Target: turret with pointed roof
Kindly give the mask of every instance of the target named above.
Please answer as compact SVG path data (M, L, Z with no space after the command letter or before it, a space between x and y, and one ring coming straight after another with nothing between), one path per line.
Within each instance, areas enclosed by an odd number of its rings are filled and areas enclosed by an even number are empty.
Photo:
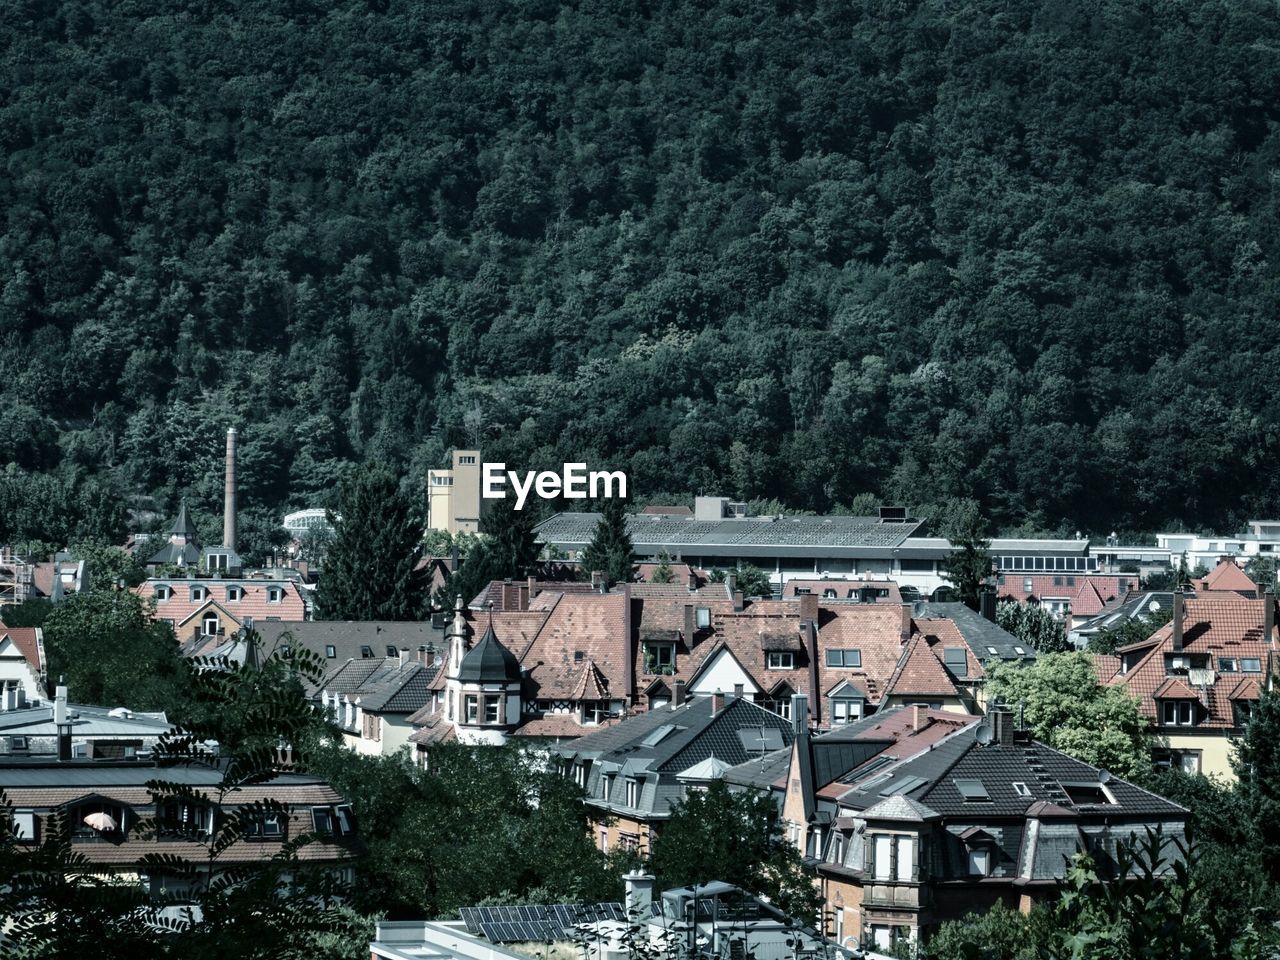
M167 565L182 567L196 565L200 557L200 547L198 534L189 516L185 496L181 502L177 517L169 532L169 539L167 544L148 559L147 563L152 566Z

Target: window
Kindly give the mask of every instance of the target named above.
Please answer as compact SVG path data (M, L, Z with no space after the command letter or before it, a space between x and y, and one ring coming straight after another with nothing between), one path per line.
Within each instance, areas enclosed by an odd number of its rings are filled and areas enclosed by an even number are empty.
M372 741L380 741L381 737L381 717L366 712L362 714L363 728L363 738Z
M985 846L969 848L968 853L968 873L972 876L988 876L990 872L990 850Z
M710 627L710 608L698 607L695 611L696 628L700 629L706 629Z
M1162 723L1167 726L1184 725L1193 725L1195 721L1195 702L1190 700L1162 700Z
M1025 577L1023 583L1024 592L1029 593L1033 592L1034 580L1030 577Z
M465 709L464 710L464 722L472 724L477 722L479 706L479 698L475 695L466 695L464 698Z
M860 649L828 649L826 653L826 663L828 667L861 668L861 656Z
M161 602L168 601L172 596L172 589L169 585L158 585L154 588L153 595L157 602Z
M1116 802L1104 785L1100 783L1063 783L1062 786L1073 805L1108 805Z
M1261 659L1257 658L1243 658L1241 662L1243 671L1247 673L1261 673Z
M874 854L873 875L875 879L890 879L892 875L892 869L893 837L880 835L874 837Z
M846 698L833 698L831 702L833 725L844 725L862 719L862 701L858 699Z
M242 836L249 839L265 840L282 838L284 833L282 819L282 815L278 813L262 813L247 820L243 825Z
M620 833L618 837L618 845L620 849L627 851L638 851L640 838L638 834L632 833Z
M991 798L983 783L976 779L959 778L955 780L955 785L966 803L975 802L991 802Z
M1015 653L1019 656L1026 656L1026 651L1023 647L1014 645L1014 649Z
M1232 702L1233 714L1233 721L1235 726L1242 727L1249 722L1252 717L1254 706L1254 702L1245 700L1237 700Z
M398 651L395 645L388 644L386 647L386 656L389 658L396 658L398 655Z
M1057 587L1063 586L1063 576L1055 576L1053 579L1053 585Z
M583 707L583 722L586 724L598 724L604 721L609 715L609 701L585 701Z
M336 645L325 645L325 656L328 658L336 658Z
M582 662L585 658L585 652L581 650L576 650L574 654L574 662Z
M996 656L1000 655L998 649L993 646L987 645L987 652L991 655Z
M588 762L579 762L574 764L574 781L581 787L585 789L587 785L589 766Z
M766 699L761 701L761 705L764 709L768 710L785 719L791 719L791 702L789 696L784 695L774 699Z
M474 465L476 462L476 456L467 455L465 456L459 456L458 461L460 465Z
M1014 791L1018 796L1030 798L1031 792L1026 783L1022 782L1013 782L1012 785Z
M793 652L769 652L767 655L766 665L767 669L776 670L793 670L795 665Z
M36 820L34 811L26 810L14 810L12 817L13 838L19 842L29 843L36 841Z
M204 636L216 636L220 631L220 623L219 618L216 613L211 612L204 615L202 619L202 627L201 631Z
M282 602L283 596L283 588L276 586L272 586L267 588L267 601L270 603L278 603Z
M338 834L342 836L352 835L355 831L355 824L351 806L344 804L336 807L334 812L336 825Z
M638 807L639 801L639 783L634 779L628 778L625 782L625 798L626 806L632 808Z
M101 801L88 801L77 805L70 819L73 840L115 840L121 837L126 824L126 814L123 805ZM100 827L92 826L84 821L96 814L105 814L110 820L95 820Z
M203 838L212 833L214 812L211 807L189 802L172 801L162 805L160 809L160 819L162 831L167 834L185 837Z
M1238 662L1233 658L1218 658L1218 670L1223 673L1234 672L1238 672Z
M26 751L28 748L27 736L15 735L9 738L10 750L16 752Z
M199 585L190 587L190 600L193 602L201 602L207 599L208 592L206 587Z
M497 724L500 720L500 704L501 698L497 696L486 696L484 699L484 722L487 724Z
M335 830L335 822L331 807L313 807L311 811L314 832L319 835L327 837L333 835Z
M964 647L945 647L943 651L945 667L956 677L967 677L968 673L967 653Z
M800 587L801 588L796 588L795 593L796 596L802 596L809 595L813 592L810 588Z
M226 571L229 567L229 556L225 553L209 553L206 558L206 566L208 570L215 571Z
M361 657L365 659L369 659L373 657L372 647L368 645L361 645Z
M897 840L897 846L896 879L901 882L911 882L914 878L914 837L899 836Z
M239 586L228 586L226 589L226 600L229 602L240 602L243 598L243 588Z
M644 658L644 673L652 675L670 675L674 673L675 648L673 643L646 643L643 648Z

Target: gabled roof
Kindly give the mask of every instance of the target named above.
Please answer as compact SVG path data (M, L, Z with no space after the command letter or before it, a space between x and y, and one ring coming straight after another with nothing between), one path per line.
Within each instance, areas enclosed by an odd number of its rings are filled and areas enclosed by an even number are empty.
M593 660L588 659L584 664L580 680L574 690L573 699L578 701L587 700L604 700L609 698L608 683L607 679L595 665Z
M190 542L198 541L198 535L195 527L189 516L186 500L184 496L181 501L177 517L169 532L169 536L178 536L186 538Z
M0 621L0 647L3 647L6 640L11 643L13 648L38 673L44 667L43 656L42 629L32 627L7 627Z
M1247 677L1240 680L1231 690L1228 694L1228 700L1234 701L1239 700L1259 700L1261 695L1261 685L1256 678Z
M1188 685L1186 681L1180 677L1170 677L1153 692L1152 696L1156 699L1198 699L1198 692Z
M1257 585L1232 559L1222 558L1207 576L1194 582L1197 593L1234 592L1247 597L1257 596Z
M707 781L721 778L727 770L731 769L731 765L719 759L714 754L675 775L677 779L683 781Z
M896 670L886 686L884 696L955 697L960 695L954 679L945 668L934 651L928 637L917 633L909 642Z
M319 685L319 689L327 693L343 693L350 702L358 701L365 712L412 714L426 706L430 699L430 685L437 668L412 661L401 662L397 657L365 660L349 660L326 676Z

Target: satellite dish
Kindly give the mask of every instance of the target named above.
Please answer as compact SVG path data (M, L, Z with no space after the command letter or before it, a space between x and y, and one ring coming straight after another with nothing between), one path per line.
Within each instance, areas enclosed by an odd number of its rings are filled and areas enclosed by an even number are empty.
M975 739L980 744L988 744L992 742L993 736L992 730L989 724L984 722L978 724L975 729Z
M1109 782L1111 778L1109 771L1104 768L1099 768L1098 773L1098 778L1099 782L1104 784Z
M1158 612L1161 608L1160 602L1156 600L1152 600L1148 607L1149 611L1153 613Z

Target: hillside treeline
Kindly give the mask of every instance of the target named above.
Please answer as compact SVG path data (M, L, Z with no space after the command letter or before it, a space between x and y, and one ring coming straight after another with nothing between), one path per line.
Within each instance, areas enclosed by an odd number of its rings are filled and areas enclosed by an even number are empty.
M266 530L284 508L321 503L352 462L386 460L414 486L458 444L527 470L577 460L629 470L634 492L649 496L720 492L826 511L867 492L929 513L950 497L975 496L997 528L1140 530L1182 522L1221 528L1280 508L1277 328L1280 324L1280 14L1264 0L973 0L714 0L696 4L671 0L366 0L14 0L0 6L0 467L0 539L119 536L130 508L169 512L183 493L206 519L220 508L222 430L240 426L246 528Z

